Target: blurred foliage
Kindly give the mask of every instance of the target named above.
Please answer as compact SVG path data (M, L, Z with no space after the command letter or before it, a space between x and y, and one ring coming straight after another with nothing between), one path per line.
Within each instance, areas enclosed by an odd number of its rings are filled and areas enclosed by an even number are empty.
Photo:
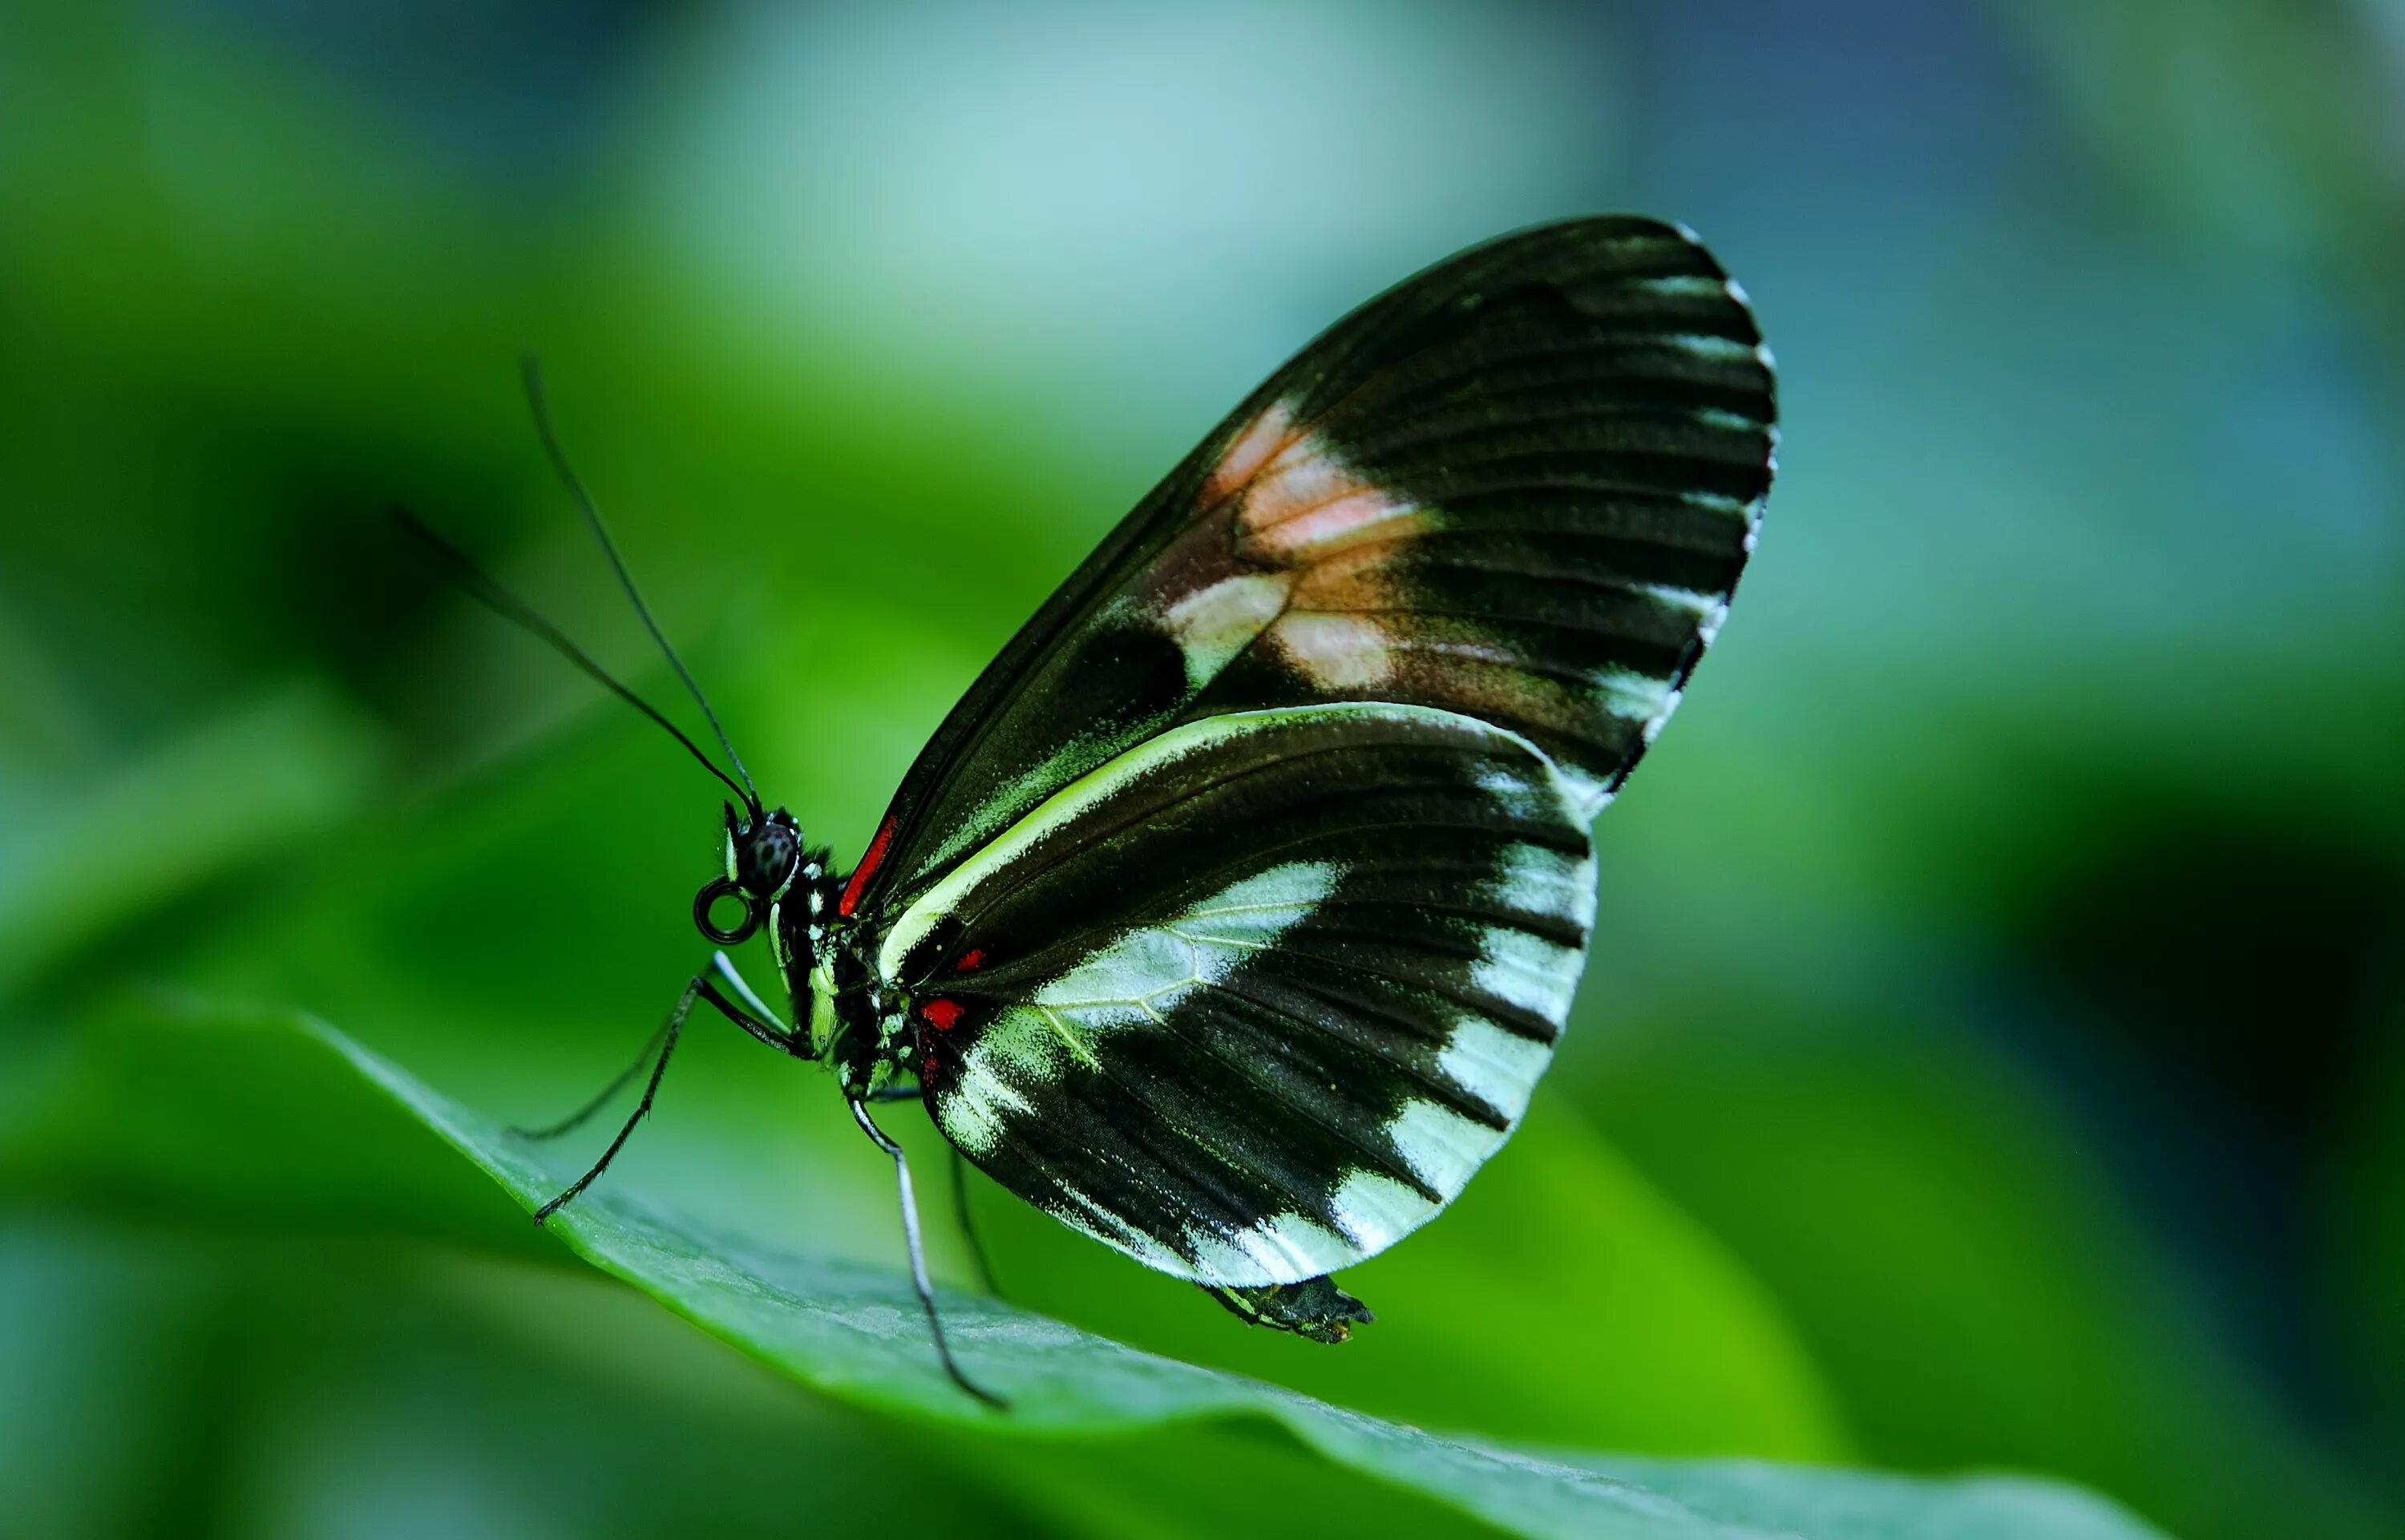
M1232 401L1340 309L1461 243L1557 213L1634 206L1696 224L1753 292L1781 359L1787 436L1768 540L1681 723L1600 827L1603 927L1568 1048L1528 1126L1443 1222L1349 1278L1382 1319L1339 1352L1264 1337L981 1186L971 1194L1014 1301L1110 1338L1444 1432L1546 1448L1751 1523L1747 1468L1659 1462L1701 1455L2044 1473L2089 1484L2189 1540L2391 1535L2405 1519L2405 27L2383 0L1548 7L578 7L25 0L0 11L0 1493L23 1533L748 1533L890 1525L990 1532L1442 1533L1474 1521L1247 1422L1175 1425L1098 1445L1000 1437L799 1390L580 1269L423 1134L288 1066L161 1038L158 994L308 1009L497 1121L565 1109L620 1066L697 958L684 910L714 857L710 784L553 659L451 596L380 518L401 501L453 533L651 694L668 688L548 480L513 391L516 349L542 350L569 443L761 781L846 857L958 689L1109 523ZM610 1193L773 1251L890 1273L898 1250L884 1169L814 1076L699 1033ZM1786 1520L1834 1536L1860 1488Z

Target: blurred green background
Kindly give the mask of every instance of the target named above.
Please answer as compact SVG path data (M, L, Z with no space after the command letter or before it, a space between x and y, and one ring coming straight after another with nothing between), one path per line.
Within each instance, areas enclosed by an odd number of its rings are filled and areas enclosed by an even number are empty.
M686 906L717 857L713 787L629 712L444 587L380 517L411 503L657 698L672 693L542 465L513 374L521 346L543 353L564 436L763 786L847 860L956 692L1106 527L1261 375L1351 304L1462 245L1546 217L1633 208L1695 224L1752 292L1782 365L1782 474L1746 594L1674 730L1601 825L1602 923L1569 1040L1527 1127L1442 1223L1346 1279L1382 1320L1341 1351L1266 1336L981 1186L971 1194L1011 1298L1116 1336L1428 1427L1567 1448L2048 1473L2093 1486L2188 1540L2405 1533L2405 12L2389 0L1496 4L706 6L12 0L0 13L0 1535L602 1535L683 1533L1458 1533L1470 1522L1239 1425L1053 1446L919 1428L798 1390L574 1263L459 1161L393 1131L145 1045L164 993L304 1006L496 1117L556 1116L620 1067L699 957ZM897 1265L887 1172L815 1072L702 1031L611 1180L659 1205L797 1249Z

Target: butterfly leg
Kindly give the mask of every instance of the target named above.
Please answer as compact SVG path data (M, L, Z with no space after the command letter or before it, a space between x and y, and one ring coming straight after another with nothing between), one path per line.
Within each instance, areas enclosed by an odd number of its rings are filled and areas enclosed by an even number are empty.
M533 1141L549 1140L571 1132L588 1121L621 1092L653 1059L662 1039L670 1029L666 1021L654 1032L635 1059L586 1104L559 1122L541 1128L529 1128L513 1125L506 1130L512 1137Z
M568 1188L536 1211L533 1222L539 1225L584 1191L607 1169L651 1108L685 1020L696 999L705 1000L756 1039L793 1052L796 1036L774 1023L752 1015L723 995L705 972L690 979L665 1021L647 1043L642 1055L614 1079L596 1098L558 1123L538 1130L512 1130L526 1137L544 1140L570 1132L590 1119L628 1083L648 1059L652 1067L639 1104L596 1164ZM713 966L748 1002L758 1008L759 1002L722 952L714 955Z
M756 1039L803 1057L801 1035L795 1029L783 1025L735 968L724 950L713 951L710 968L725 982L745 1009L740 1011L705 984L705 996L724 1014Z
M1353 1325L1375 1320L1365 1304L1338 1288L1331 1278L1324 1276L1290 1284L1229 1288L1202 1285L1202 1290L1231 1312L1252 1323L1287 1332L1319 1342L1332 1344L1346 1340Z
M724 951L714 952L711 966L737 994L747 1010L736 1011L711 993L707 997L740 1027L758 1039L791 1052L797 1038L791 1029L783 1027L734 968ZM511 1136L530 1140L550 1140L570 1132L586 1123L613 1098L651 1062L661 1039L670 1028L665 1020L650 1038L637 1057L585 1105L558 1123L540 1128L509 1127ZM697 978L688 983L689 993L705 982ZM680 1000L680 1010L689 1007L689 1001ZM915 1088L907 1094L916 1096Z
M663 1040L638 1105L597 1163L561 1193L535 1211L533 1221L539 1226L562 1207L570 1202L606 1170L652 1106L668 1061L680 1038L682 1024L696 997L707 984L698 975L689 982L657 1035ZM596 1109L590 1105L570 1120L566 1126L572 1127Z
M869 1138L893 1161L907 1248L913 1283L928 1321L936 1353L945 1371L963 1390L997 1409L1006 1409L1006 1402L971 1381L956 1363L944 1335L925 1264L912 1182L904 1151L874 1123L864 1102L856 1099L848 1101L854 1119Z
M989 1260L973 1222L967 1197L967 1163L956 1147L949 1150L951 1188L955 1218L984 1293L996 1298L1001 1298ZM923 1093L917 1085L888 1085L869 1092L864 1099L872 1103L921 1100Z

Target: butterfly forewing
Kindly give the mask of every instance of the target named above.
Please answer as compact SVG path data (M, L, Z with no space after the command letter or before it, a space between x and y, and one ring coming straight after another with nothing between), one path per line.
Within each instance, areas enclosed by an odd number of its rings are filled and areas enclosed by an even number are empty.
M1594 897L1585 816L1555 764L1519 737L1464 715L1408 705L1339 704L1218 715L1172 728L1078 779L962 862L885 931L879 968L913 998L928 1107L947 1137L1000 1183L1084 1231L1162 1269L1222 1286L1297 1282L1377 1252L1437 1212L1509 1134L1548 1061L1582 963Z
M1272 377L1124 520L973 685L915 764L836 906L864 940L883 1010L900 1011L930 1112L951 1141L1006 1188L1147 1264L1227 1291L1298 1282L1378 1252L1441 1209L1510 1133L1551 1056L1583 963L1594 902L1588 825L1667 719L1751 552L1776 444L1771 364L1742 297L1689 233L1647 219L1597 218L1508 236L1428 270L1353 313Z
M1341 321L1264 385L1144 501L990 667L936 733L899 791L845 908L893 913L1060 788L1166 728L1228 713L1344 699L1439 706L1512 729L1558 762L1576 804L1591 816L1651 742L1719 622L1749 552L1769 480L1774 413L1770 363L1743 299L1692 234L1649 219L1607 217L1545 227L1475 248L1411 279Z

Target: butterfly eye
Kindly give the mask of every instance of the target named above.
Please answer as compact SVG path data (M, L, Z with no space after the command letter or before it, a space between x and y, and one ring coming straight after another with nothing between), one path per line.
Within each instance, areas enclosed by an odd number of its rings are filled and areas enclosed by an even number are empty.
M785 884L796 864L799 852L799 838L789 826L772 821L761 828L755 838L738 843L737 880L752 895L774 897Z
M762 904L735 883L721 878L705 884L696 895L693 911L696 925L705 937L721 945L735 945L746 940L756 931L762 920ZM738 921L733 928L723 928L714 922L713 913L722 899L731 899L742 906Z

